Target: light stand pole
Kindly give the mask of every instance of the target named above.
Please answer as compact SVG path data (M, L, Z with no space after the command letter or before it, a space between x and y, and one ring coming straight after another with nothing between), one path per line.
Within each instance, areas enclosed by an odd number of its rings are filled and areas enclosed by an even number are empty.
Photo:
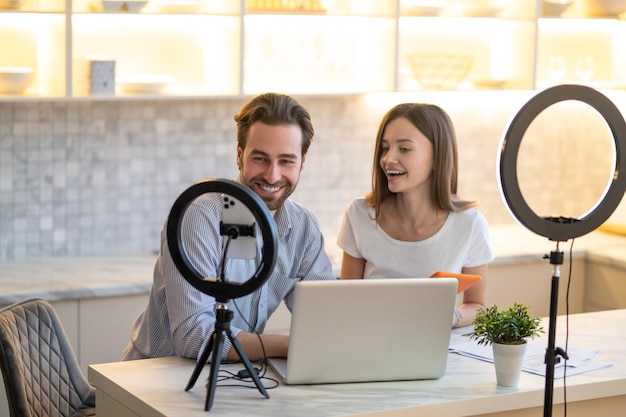
M544 406L544 417L550 417L552 414L554 375L554 366L561 360L556 356L562 356L568 360L567 354L563 349L555 347L556 324L558 305L559 282L560 276L560 267L563 263L563 252L559 247L559 242L557 242L557 246L555 250L551 252L549 257L551 265L553 265L553 271L551 285L550 312L549 318L548 345L545 356L546 370L545 382L544 403L550 406Z

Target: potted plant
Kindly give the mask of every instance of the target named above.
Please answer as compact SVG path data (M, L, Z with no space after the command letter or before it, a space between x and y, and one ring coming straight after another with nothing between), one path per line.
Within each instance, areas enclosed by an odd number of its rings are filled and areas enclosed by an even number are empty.
M473 322L473 330L467 334L472 340L477 340L478 345L492 345L497 381L498 385L513 387L518 385L523 360L526 349L527 339L535 337L544 332L540 318L531 316L526 305L515 303L511 308L499 310L495 304L488 308L479 310Z

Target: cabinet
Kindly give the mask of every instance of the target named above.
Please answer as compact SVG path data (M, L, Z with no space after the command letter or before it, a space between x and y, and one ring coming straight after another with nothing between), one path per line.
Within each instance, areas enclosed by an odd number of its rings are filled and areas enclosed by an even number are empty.
M85 374L88 365L96 363L116 362L121 360L122 354L130 339L130 329L137 316L144 310L148 302L148 294L142 294L104 298L83 299L78 301L79 309L79 331L78 348L79 362Z
M51 301L50 303L59 317L76 356L83 371L86 375L88 365L96 363L113 362L120 360L124 349L130 339L130 328L135 319L144 309L148 301L148 294L139 294L110 297L90 298L75 300Z
M560 17L543 17L537 0L435 0L425 1L397 0L384 1L364 0L151 0L139 11L126 11L127 7L104 12L100 0L27 0L19 10L0 10L0 37L4 40L0 45L0 66L22 66L36 68L35 82L23 94L0 94L0 100L43 98L98 98L85 89L86 62L101 59L114 61L117 81L116 97L223 97L249 95L272 90L300 94L356 94L368 92L415 91L429 89L459 90L481 88L529 89L567 82L585 83L604 88L626 86L626 22L615 17L586 18L578 1ZM124 89L121 81L130 76L139 81L141 90ZM457 80L449 81L457 70L464 74Z
M488 305L496 304L501 307L507 307L517 302L528 305L532 315L545 317L550 315L550 304L553 267L548 260L537 259L536 261L530 261L515 263L496 263L489 265L487 293L487 301ZM585 289L588 265L584 258L574 258L571 263L572 274L569 291L569 310L570 314L585 312ZM559 279L558 303L557 308L559 316L567 312L569 261L561 267L561 275Z
M590 259L587 274L586 311L596 311L626 308L626 271L622 263L621 267L604 260L594 259Z

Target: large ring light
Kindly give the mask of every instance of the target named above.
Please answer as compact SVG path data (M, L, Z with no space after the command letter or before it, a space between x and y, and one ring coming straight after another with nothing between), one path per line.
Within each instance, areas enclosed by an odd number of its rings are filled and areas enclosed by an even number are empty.
M230 180L218 179L207 179L194 184L182 193L173 204L168 220L166 229L168 246L173 260L179 271L188 282L202 292L213 296L219 301L224 301L244 296L250 294L262 285L270 275L276 261L277 243L277 233L275 223L266 205L258 195L245 186ZM243 203L254 216L258 223L262 235L263 243L261 264L253 276L244 282L232 283L210 279L205 279L191 263L186 253L181 237L181 226L184 214L191 202L205 193L223 193L234 197Z
M526 227L537 234L548 238L553 241L563 241L584 235L594 230L607 220L620 203L626 188L626 163L621 157L621 151L626 148L626 122L617 108L606 96L591 88L579 85L559 85L542 91L525 104L511 122L501 142L499 157L499 187L512 214ZM602 115L611 130L615 143L616 155L614 173L602 200L580 219L548 218L538 216L527 204L520 191L517 174L517 160L520 143L528 127L538 114L548 107L563 100L578 100L590 105Z

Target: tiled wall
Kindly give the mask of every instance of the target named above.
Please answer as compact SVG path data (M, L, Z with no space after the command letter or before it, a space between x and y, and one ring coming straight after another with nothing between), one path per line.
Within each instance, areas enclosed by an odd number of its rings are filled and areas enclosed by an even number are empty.
M234 115L244 102L243 98L206 100L165 100L0 102L0 261L57 256L126 253L152 251L158 248L160 229L176 197L195 181L209 177L233 178L236 174ZM499 194L496 173L498 145L509 121L534 92L459 92L405 95L375 95L348 97L299 98L312 114L316 135L295 198L315 211L328 239L334 239L345 207L351 199L364 194L370 187L373 143L379 120L389 107L404 100L438 103L451 114L457 128L460 151L460 194L476 200L492 225L514 222ZM532 206L556 214L571 213L579 215L590 209L606 185L612 165L612 142L600 117L588 107L561 103L545 116L541 115L531 127L520 151L519 164L520 185ZM617 104L623 97L619 95L614 100Z

